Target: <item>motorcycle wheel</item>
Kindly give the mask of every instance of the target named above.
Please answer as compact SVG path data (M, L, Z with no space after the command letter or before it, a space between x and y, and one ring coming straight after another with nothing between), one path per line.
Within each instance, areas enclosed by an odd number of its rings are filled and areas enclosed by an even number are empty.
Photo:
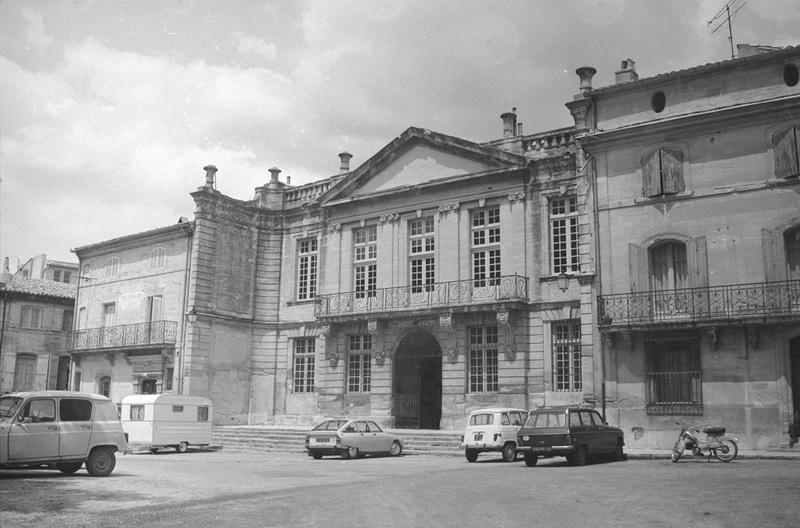
M718 459L724 462L729 462L735 459L738 453L738 446L732 439L723 439L719 441L719 446L714 451L714 456Z
M679 438L673 447L671 455L671 459L673 463L678 462L682 455L684 450L684 443L682 439L683 438Z

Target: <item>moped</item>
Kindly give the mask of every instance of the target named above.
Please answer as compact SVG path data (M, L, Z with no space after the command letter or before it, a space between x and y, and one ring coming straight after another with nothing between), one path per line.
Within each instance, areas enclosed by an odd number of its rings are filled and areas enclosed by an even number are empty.
M706 455L709 462L712 455L723 462L729 462L735 459L738 453L738 439L727 435L725 427L708 425L702 428L683 425L677 422L676 425L681 425L679 436L672 450L671 459L673 463L678 461L686 449L690 450L694 456ZM704 439L699 438L701 433L705 435Z

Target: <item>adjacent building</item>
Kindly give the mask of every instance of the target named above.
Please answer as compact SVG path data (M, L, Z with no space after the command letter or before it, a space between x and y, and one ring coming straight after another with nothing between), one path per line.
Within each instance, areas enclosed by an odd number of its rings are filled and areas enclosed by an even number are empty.
M596 189L596 215L598 320L603 342L595 347L603 356L605 415L626 430L628 445L669 446L677 422L724 424L739 436L743 448L758 449L783 445L792 412L800 407L800 193L798 154L800 123L799 48L739 47L739 58L638 80L633 60L622 61L614 86L592 89L593 68L581 68L582 91L568 106L575 117L577 139L587 159L587 172Z
M75 326L68 343L68 349L73 361L72 387L76 390L102 394L119 403L124 396L132 394L148 394L180 391L176 374L181 357L182 336L185 329L186 296L193 223L183 219L173 225L78 248L74 250L79 259L81 272L75 300L76 317Z
M70 370L70 358L67 353L66 344L73 322L73 308L75 297L75 285L21 276L13 277L8 270L8 260L6 258L0 284L0 394L9 392L68 388Z
M69 284L76 284L78 281L78 264L76 263L53 260L48 260L46 254L40 254L29 259L24 263L20 265L14 275L14 277L20 277L54 281Z

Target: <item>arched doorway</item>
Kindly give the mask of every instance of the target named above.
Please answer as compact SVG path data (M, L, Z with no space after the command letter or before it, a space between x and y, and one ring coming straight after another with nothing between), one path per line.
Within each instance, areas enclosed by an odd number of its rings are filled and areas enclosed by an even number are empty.
M426 330L416 329L403 338L395 354L393 364L393 388L392 397L396 428L438 429L441 416L442 354L437 340Z

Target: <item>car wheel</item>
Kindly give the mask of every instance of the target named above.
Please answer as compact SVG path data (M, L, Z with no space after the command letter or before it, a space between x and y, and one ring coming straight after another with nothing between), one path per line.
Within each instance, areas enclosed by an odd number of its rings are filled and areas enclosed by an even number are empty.
M579 446L575 453L567 457L568 462L572 465L577 466L584 466L587 462L587 455L585 446Z
M160 450L157 448L150 448L149 451L154 454L158 452Z
M86 461L86 468L91 476L100 477L108 476L114 469L116 461L114 451L109 448L103 448L101 447L93 449Z
M533 467L537 465L538 460L538 456L531 453L525 453L524 457L525 463L528 467Z
M625 458L623 446L623 439L618 439L615 449L612 454L613 460L616 461L623 461Z
M400 442L396 440L392 443L392 445L389 452L390 456L399 456L402 452L402 446Z
M315 460L319 460L323 458L323 455L321 454L313 454L312 456Z
M63 462L61 463L56 463L56 468L62 473L68 475L74 474L76 472L81 468L83 462Z
M358 457L359 451L357 447L352 446L347 448L347 458L352 459L354 459Z
M177 453L186 453L188 450L188 442L183 441L185 442L180 442L176 448Z
M683 440L679 438L673 447L671 454L671 461L674 463L678 462L682 455L684 450L684 445Z
M516 458L516 447L513 443L508 443L503 446L502 453L502 457L505 462L513 462Z
M478 456L478 451L474 449L466 449L465 452L466 460L469 462L474 462L477 460Z

